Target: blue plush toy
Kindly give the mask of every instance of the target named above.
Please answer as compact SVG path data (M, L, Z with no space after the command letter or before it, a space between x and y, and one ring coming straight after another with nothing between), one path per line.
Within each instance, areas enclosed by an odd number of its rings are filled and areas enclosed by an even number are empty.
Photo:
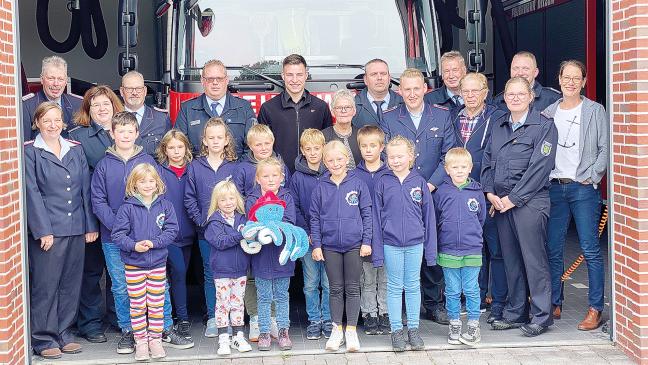
M261 250L261 246L265 244L273 243L277 246L285 245L279 257L279 261L282 266L289 260L295 261L305 255L309 248L309 241L306 232L301 228L291 224L282 221L286 203L270 191L265 194L257 200L250 210L248 215L249 220L243 228L242 233L244 240L241 241L241 245L244 251L250 254L256 254Z

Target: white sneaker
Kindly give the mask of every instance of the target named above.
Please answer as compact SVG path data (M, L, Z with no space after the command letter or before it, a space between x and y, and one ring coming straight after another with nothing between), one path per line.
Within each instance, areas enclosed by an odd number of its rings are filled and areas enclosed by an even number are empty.
M270 334L272 338L277 339L279 335L279 329L275 317L272 317L271 319Z
M360 350L360 348L359 339L356 331L354 330L348 330L348 328L345 332L346 342L346 348L347 352L356 352Z
M218 329L216 323L216 318L212 318L207 321L207 322L205 331L204 336L209 338L218 337Z
M232 339L231 343L231 347L238 350L240 352L248 352L252 350L251 346L250 345L247 341L244 336L244 334L242 331L238 331L237 335L233 336Z
M258 342L258 338L260 334L260 331L258 321L258 316L256 315L250 317L249 326L249 341L254 342Z
M230 345L230 338L228 334L227 333L223 333L218 336L219 340L219 342L218 340L219 346L217 352L218 356L227 356L231 354Z
M333 327L331 335L328 340L327 340L325 349L329 351L337 351L344 342L344 332L339 328L337 324L333 323Z

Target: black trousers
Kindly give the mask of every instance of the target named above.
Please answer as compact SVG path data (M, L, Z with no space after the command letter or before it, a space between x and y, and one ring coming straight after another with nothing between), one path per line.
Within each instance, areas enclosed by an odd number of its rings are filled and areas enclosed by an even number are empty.
M508 300L503 313L504 318L516 322L528 322L531 314L531 323L546 326L553 324L553 317L551 313L551 277L545 245L547 233L546 229L550 206L548 193L545 197L535 197L521 207L516 207L502 214L496 213L496 220L504 262L508 287Z
M445 307L444 291L445 283L442 268L438 265L428 266L424 256L422 264L421 275L422 307L429 313L440 307Z
M103 332L103 325L104 307L108 315L116 325L116 316L114 306L114 300L112 294L110 276L106 274L106 304L103 303L103 295L100 282L105 271L105 261L100 239L86 245L79 306L77 320L77 325L80 335L88 335Z
M75 321L79 300L83 268L80 263L83 262L85 247L85 239L84 235L64 237L55 237L52 247L47 251L40 249L40 240L29 239L30 291L30 309L32 346L35 352L39 353L46 349L53 348L59 348L75 340L70 330Z
M332 321L337 325L341 325L344 312L346 311L347 325L356 326L360 311L360 280L363 268L361 259L358 248L342 253L324 249L323 254L325 261L325 268L329 283L329 302Z

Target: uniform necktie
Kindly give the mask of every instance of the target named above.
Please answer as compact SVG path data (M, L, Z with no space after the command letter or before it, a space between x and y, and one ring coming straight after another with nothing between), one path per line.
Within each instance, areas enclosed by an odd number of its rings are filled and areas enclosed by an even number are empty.
M220 104L217 102L213 102L211 105L212 111L214 115L219 116L220 116L220 114L218 110L218 108Z
M378 101L373 101L373 102L376 106L376 112L378 119L378 121L380 124L383 120L383 115L382 104L384 104L384 101L382 100Z

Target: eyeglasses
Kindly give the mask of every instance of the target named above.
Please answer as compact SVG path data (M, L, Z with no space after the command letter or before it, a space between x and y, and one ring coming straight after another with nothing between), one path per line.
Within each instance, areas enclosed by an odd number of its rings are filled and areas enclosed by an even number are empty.
M333 109L339 112L346 112L351 110L355 107L353 106L337 106L333 108Z
M47 77L45 77L46 80L51 83L55 82L55 81L59 83L64 83L68 80L65 78L59 78L51 76Z
M583 78L578 76L573 77L567 76L561 76L561 79L566 83L574 82L572 83L577 84L578 84L582 82L583 80Z
M122 89L127 92L131 93L138 92L136 93L143 92L146 88L145 86L139 87L126 87L122 86Z
M112 108L112 103L108 102L103 102L105 103L94 103L89 106L93 109L98 109L102 107L107 108Z
M505 93L504 95L506 99L513 100L516 98L517 98L521 100L525 99L531 94L527 93Z
M202 77L202 79L208 83L215 83L213 82L219 83L219 84L224 82L227 78L228 77Z
M462 94L471 96L474 95L478 95L485 89L483 88L479 89L471 90L461 90L461 92Z

